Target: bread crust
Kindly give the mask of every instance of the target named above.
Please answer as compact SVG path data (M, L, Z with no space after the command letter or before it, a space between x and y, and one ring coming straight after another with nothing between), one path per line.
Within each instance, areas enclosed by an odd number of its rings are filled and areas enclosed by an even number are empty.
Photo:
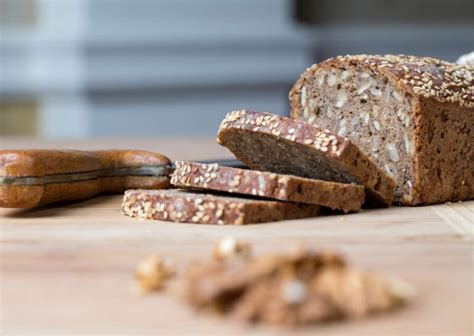
M151 219L184 223L207 224L217 224L221 225L228 224L240 225L293 219L317 216L320 211L320 207L316 205L299 204L295 203L221 196L209 194L196 193L173 189L163 190L126 190L123 200L122 209L124 215L145 219Z
M390 205L392 201L395 182L376 166L348 139L338 136L330 131L321 129L305 122L263 112L256 112L248 110L240 110L229 113L223 121L218 131L218 142L232 151L237 158L253 169L294 175L309 178L350 183L362 184L366 188L368 200L373 204ZM246 147L255 147L253 151L249 151L243 146L246 141L250 144ZM259 144L259 140L265 140L263 144ZM285 165L281 165L281 161L285 159ZM282 151L278 146L285 146Z
M310 204L316 204L347 212L360 210L365 198L364 187L359 185L348 184L303 178L292 175L288 175L245 169L221 166L214 164L205 164L181 161L177 161L175 170L171 178L171 183L177 187L186 188L194 188L240 194L266 198Z
M410 137L415 149L412 159L413 180L409 181L413 186L412 192L396 196L396 203L406 205L418 205L472 199L474 194L474 67L458 65L435 59L401 55L353 55L333 58L312 66L303 73L293 87L289 94L292 118L306 120L312 117L305 116L302 105L302 88L315 79L319 71L335 68L343 69L351 68L357 71L369 70L377 76L385 79L394 87L410 99L412 108L410 112L411 119L414 124ZM323 117L315 116L311 123L319 124ZM351 140L357 142L358 134L351 134ZM401 180L398 185L407 181Z

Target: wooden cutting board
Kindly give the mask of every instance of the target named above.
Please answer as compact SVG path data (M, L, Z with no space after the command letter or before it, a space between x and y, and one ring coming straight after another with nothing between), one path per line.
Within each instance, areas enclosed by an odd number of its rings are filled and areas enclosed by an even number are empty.
M1 334L27 333L100 334L108 333L201 334L232 334L385 335L471 335L473 331L473 286L474 268L473 261L474 201L413 208L393 208L365 211L360 213L246 226L211 226L135 220L120 215L121 196L102 197L78 203L32 210L0 209L0 326ZM315 247L334 249L343 252L354 265L384 274L399 276L417 287L419 296L405 309L369 319L307 327L296 332L271 328L243 326L232 321L195 313L169 295L136 296L130 289L133 279L133 270L139 259L153 252L170 258L181 266L196 258L208 258L214 242L225 236L232 236L252 241L257 253L281 250L296 242L304 241ZM230 157L229 153L215 144L213 139L137 140L118 139L69 142L40 142L29 139L0 139L0 148L22 148L29 147L94 149L117 148L137 148L162 152L174 159L208 159Z

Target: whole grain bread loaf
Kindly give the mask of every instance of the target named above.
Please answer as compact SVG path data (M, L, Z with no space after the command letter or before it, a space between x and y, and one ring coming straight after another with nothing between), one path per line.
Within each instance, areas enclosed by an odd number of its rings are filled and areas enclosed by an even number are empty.
M306 121L319 127L328 129L351 140L376 164L396 180L395 201L407 205L426 204L470 199L474 197L474 67L457 65L431 58L387 55L383 56L357 55L333 58L308 68L301 76L289 94L292 118Z
M143 219L152 219L175 222L205 224L234 224L238 225L276 221L317 216L320 211L320 206L313 205L245 198L230 197L173 189L166 189L162 190L130 190L125 192L122 204L122 211L126 215Z
M269 113L241 110L231 112L227 115L221 124L218 134L218 143L228 148L240 160L252 169L299 176L307 178L346 183L364 184L367 192L367 200L374 204L391 205L395 182L373 163L350 141L327 130L321 129L303 121L298 121Z
M288 175L245 169L221 166L217 164L207 164L177 161L175 170L171 178L171 183L177 187L202 189L262 197L279 200L321 205L346 212L360 210L365 198L364 187L360 185L348 184L303 178L292 175Z

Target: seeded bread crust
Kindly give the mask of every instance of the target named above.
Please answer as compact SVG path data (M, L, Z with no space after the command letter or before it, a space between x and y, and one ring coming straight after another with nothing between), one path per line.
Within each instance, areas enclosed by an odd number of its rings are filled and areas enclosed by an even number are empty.
M360 210L365 198L364 187L359 185L346 184L303 178L295 176L222 166L215 164L204 164L189 162L177 161L175 170L171 178L171 183L177 187L188 188L195 188L257 196L278 200L320 205L346 212Z
M122 205L123 214L133 217L185 223L208 224L233 224L237 225L268 222L317 216L320 211L320 206L284 202L228 197L208 194L204 194L172 189L165 190L130 190L125 193Z
M337 182L362 184L366 187L368 201L373 204L391 205L395 182L372 163L352 142L329 131L321 129L307 123L268 113L243 110L230 112L225 118L219 129L217 141L234 153L237 158L253 169Z
M418 205L472 199L474 195L474 68L458 65L435 59L401 55L397 56L391 55L354 55L334 58L312 66L303 73L289 94L292 118L305 121L347 136L359 147L361 151L396 180L395 202L404 205ZM377 86L361 85L353 87L355 80L365 76ZM390 106L395 106L395 111L390 110Z

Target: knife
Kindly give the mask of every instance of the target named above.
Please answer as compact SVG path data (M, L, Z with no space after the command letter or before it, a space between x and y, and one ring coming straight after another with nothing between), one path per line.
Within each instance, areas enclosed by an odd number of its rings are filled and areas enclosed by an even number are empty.
M164 155L152 152L137 150L114 150L92 151L62 150L2 150L0 154L0 207L13 208L29 208L64 201L70 201L86 199L104 193L121 193L128 189L158 189L170 187L170 176L174 170L174 164ZM216 163L229 166L244 167L238 160L216 160L203 163Z

